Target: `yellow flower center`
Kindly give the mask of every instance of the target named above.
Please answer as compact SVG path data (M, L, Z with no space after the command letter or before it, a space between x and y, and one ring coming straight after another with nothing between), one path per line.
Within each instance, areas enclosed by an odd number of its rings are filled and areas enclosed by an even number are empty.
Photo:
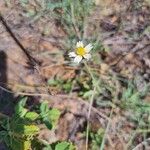
M86 53L85 49L82 47L78 47L76 50L76 54L82 56L84 56Z

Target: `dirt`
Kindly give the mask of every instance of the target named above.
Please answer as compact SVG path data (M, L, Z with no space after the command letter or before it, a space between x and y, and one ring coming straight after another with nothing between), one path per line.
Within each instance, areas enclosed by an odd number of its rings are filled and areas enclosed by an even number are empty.
M65 55L66 51L64 48L65 42L67 35L63 27L53 18L46 14L42 17L36 20L32 20L30 17L26 17L25 14L24 9L17 0L12 0L9 5L6 5L5 1L0 1L0 11L6 22L12 31L14 35L24 47L28 54L38 62L41 63L30 64L29 58L16 42L1 22L0 27L0 51L3 56L3 60L6 61L6 66L2 66L5 68L1 71L4 76L2 80L0 80L2 86L8 88L14 92L26 92L50 95L53 94L50 98L50 107L54 107L58 108L63 112L60 121L59 129L56 136L52 133L48 134L48 136L52 134L54 138L62 140L70 139L78 145L79 149L83 149L85 142L80 132L82 132L87 121L88 107L88 103L83 100L78 98L75 93L75 97L62 94L62 91L47 86L47 79L55 77L60 78L64 80L76 78L77 74L77 68L69 66ZM87 24L85 30L85 37L90 39L96 31L99 35L98 37L105 47L103 48L109 51L99 52L99 56L103 59L103 63L99 66L101 74L105 74L111 70L128 79L137 78L136 83L139 90L142 90L142 84L150 83L150 6L146 1L136 2L131 0L123 1L120 0L116 1L108 0L103 6L100 0L96 0L96 8L92 11L91 15L87 17ZM117 110L116 114L112 120L114 127L112 127L115 131L108 131L112 133L108 139L107 143L113 143L108 145L107 150L111 149L118 150L123 149L124 142L127 142L122 138L127 130L129 135L134 126L127 124L126 126L126 118L119 114L122 110ZM107 117L101 116L100 112L102 111L105 116L111 110L102 110L98 108L92 107L92 111L90 119L91 125L96 129L101 127L105 127L108 122ZM34 1L33 4L30 8L32 11L35 6ZM116 84L115 81L106 81ZM145 100L149 102L149 97ZM122 123L125 127L120 127ZM116 136L116 130L119 131ZM140 139L137 143L141 143ZM104 75L103 78L107 79ZM121 137L118 134L121 134Z

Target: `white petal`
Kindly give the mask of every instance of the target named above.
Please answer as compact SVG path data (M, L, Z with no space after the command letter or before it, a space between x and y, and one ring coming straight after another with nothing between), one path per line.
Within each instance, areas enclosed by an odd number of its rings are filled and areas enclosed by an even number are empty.
M76 52L71 52L67 55L69 55L69 57L75 57L78 56L74 53Z
M85 48L85 49L87 53L91 51L90 50L93 48L92 44L88 44Z
M83 57L88 60L91 58L91 54L85 54Z
M79 63L82 59L82 56L76 56L74 60L75 63Z
M80 47L84 47L83 43L84 42L81 41L77 42L76 46L77 48Z

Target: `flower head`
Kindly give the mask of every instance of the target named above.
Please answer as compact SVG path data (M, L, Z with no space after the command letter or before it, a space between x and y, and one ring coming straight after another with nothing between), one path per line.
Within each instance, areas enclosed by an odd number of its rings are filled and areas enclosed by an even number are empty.
M89 53L93 47L91 44L88 44L88 45L84 47L84 45L82 41L78 41L80 42L77 42L75 52L71 52L69 53L69 57L70 57L74 58L74 62L77 63L79 63L83 58L89 60L91 58L91 54Z

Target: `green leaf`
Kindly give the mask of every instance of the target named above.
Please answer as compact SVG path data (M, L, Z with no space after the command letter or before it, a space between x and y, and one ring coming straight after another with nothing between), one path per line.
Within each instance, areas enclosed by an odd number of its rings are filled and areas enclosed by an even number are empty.
M60 2L56 2L54 3L48 3L47 5L47 9L49 9L53 10L57 8L61 8L62 7L62 3Z
M43 121L46 126L49 130L51 130L53 126L52 125L50 120L46 117L42 119L44 120Z
M49 110L48 103L46 102L42 102L40 106L40 111L41 113L40 114L42 118L46 116Z
M0 123L0 124L3 129L8 130L9 128L9 118L3 118Z
M36 120L39 116L40 115L35 112L27 112L25 116L25 118L32 121Z
M22 150L30 150L31 148L31 141L23 141L23 147L24 149Z
M27 112L28 110L24 108L25 104L26 104L27 98L25 97L26 98L22 98L17 104L15 108L15 114L19 116L19 117L23 117Z
M27 109L22 107L23 108L20 107L16 115L18 115L20 117L24 117L28 110Z
M24 125L23 129L24 129L23 135L24 134L26 136L31 136L32 135L33 136L39 133L39 127L35 125Z
M130 97L130 101L134 103L137 103L139 100L140 99L139 94L137 91L136 93L135 93Z
M69 143L67 142L60 142L62 143L58 143L55 148L55 150L68 150L69 146Z
M7 135L3 137L3 140L7 146L8 148L10 144L10 137Z
M42 149L44 150L53 150L51 146L49 145L47 145L47 146Z
M25 141L27 140L23 141L25 140L20 140L13 138L12 141L12 145L11 146L12 150L30 150L31 148L31 141Z
M41 113L40 114L42 118L43 121L47 127L47 128L51 130L52 129L56 127L57 123L61 113L60 112L59 110L54 108L54 109L49 110L47 102L46 104L44 103L43 103L40 109L41 109Z
M123 92L123 98L124 100L128 100L129 97L130 99L130 97L133 93L133 89L131 85L129 84L127 89Z
M25 97L21 98L21 99L18 103L17 105L24 107L25 107L27 99L29 98L26 97Z
M88 98L92 96L90 95L92 95L94 91L92 90L88 90L90 91L85 92L83 96L83 98Z
M50 110L49 109L48 118L50 121L52 125L52 128L55 128L58 122L58 120L60 116L61 112L57 109L54 108Z
M3 138L9 134L5 131L0 131L0 142L4 140Z
M16 124L16 125L12 127L12 132L13 136L19 139L21 139L25 137L27 138L25 139L31 138L29 139L34 138L32 137L39 133L39 127L35 125L32 124L28 125L27 125L23 123L21 124Z
M67 142L60 142L62 143L58 143L55 148L55 150L75 150L75 148L71 143Z
M10 146L12 150L25 150L23 148L23 144L20 140L13 138L12 137L11 145Z
M48 81L48 85L53 86L57 86L59 83L59 81L54 79L49 79Z
M70 92L72 88L72 83L70 82L66 82L68 83L64 83L63 86L63 90L67 92Z

